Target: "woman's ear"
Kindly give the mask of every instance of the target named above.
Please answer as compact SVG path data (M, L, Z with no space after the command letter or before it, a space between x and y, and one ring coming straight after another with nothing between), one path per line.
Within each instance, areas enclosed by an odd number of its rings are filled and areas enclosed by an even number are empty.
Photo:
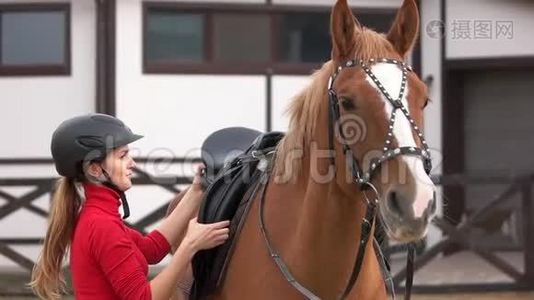
M102 168L100 164L101 163L93 162L95 161L88 163L84 169L87 175L93 178L98 178L103 174L102 172Z

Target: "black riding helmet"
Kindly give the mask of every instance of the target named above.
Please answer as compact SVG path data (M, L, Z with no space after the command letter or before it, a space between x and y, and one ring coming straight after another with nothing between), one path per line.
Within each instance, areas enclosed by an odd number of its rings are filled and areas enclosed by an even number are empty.
M56 169L59 174L63 176L79 180L83 180L86 178L83 171L83 164L93 161L103 161L107 154L114 149L118 147L124 146L141 138L143 136L135 134L121 121L115 117L103 114L87 114L89 115L78 116L67 120L60 124L53 134L51 144L51 150ZM120 195L124 210L124 218L129 217L129 207L124 192L119 190L117 186L113 183L107 174L105 174L108 180L102 183L115 190Z

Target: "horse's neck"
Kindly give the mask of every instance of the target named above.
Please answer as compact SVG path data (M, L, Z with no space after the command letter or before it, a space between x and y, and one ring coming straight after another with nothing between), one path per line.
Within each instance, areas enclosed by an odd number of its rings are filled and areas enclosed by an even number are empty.
M318 183L316 171L311 170L314 168L324 175L329 166L329 159L322 159L315 162L308 158L303 159L302 170L296 183L280 185L275 189L271 189L269 194L272 201L267 207L266 212L274 230L273 235L276 244L280 245L280 251L284 258L295 270L296 277L302 279L304 284L312 286L321 291L323 295L332 295L344 287L351 272L350 267L354 262L360 235L360 226L365 212L365 208L359 194L353 195L348 195L344 193L334 179L324 183Z

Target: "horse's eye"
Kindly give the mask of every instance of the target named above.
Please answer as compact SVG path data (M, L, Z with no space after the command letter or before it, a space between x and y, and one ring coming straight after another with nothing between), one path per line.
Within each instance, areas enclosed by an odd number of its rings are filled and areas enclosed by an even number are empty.
M345 110L355 110L356 108L356 107L353 100L349 98L345 97L341 97L341 104Z

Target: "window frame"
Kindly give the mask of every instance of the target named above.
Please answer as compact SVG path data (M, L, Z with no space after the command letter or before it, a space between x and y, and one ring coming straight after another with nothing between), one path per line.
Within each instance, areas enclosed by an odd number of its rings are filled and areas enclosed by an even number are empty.
M0 44L0 77L11 76L39 76L44 75L48 76L57 75L71 75L71 4L67 2L56 3L50 2L52 3L31 3L9 4L0 4L0 40L2 32L1 23L2 14L5 12L31 12L35 13L44 12L61 12L65 14L63 52L63 63L59 64L31 64L20 66L22 65L3 65L1 61L2 53L2 48Z
M331 8L327 6L276 5L262 4L228 4L169 2L142 1L142 62L143 74L222 74L245 75L277 74L286 75L299 75L308 74L313 70L318 68L325 62L313 63L289 63L280 61L277 56L278 48L278 40L277 29L278 24L277 15L287 13L323 13L330 14ZM165 62L150 62L147 58L147 21L149 13L154 10L181 13L201 14L204 18L204 62L198 63L182 63L169 61ZM271 42L270 47L270 58L267 62L255 63L250 62L242 63L222 63L213 61L214 48L213 43L214 38L212 16L218 13L227 13L253 15L267 15L270 23ZM384 14L395 16L397 8L358 8L358 14ZM393 18L388 22L393 22Z

